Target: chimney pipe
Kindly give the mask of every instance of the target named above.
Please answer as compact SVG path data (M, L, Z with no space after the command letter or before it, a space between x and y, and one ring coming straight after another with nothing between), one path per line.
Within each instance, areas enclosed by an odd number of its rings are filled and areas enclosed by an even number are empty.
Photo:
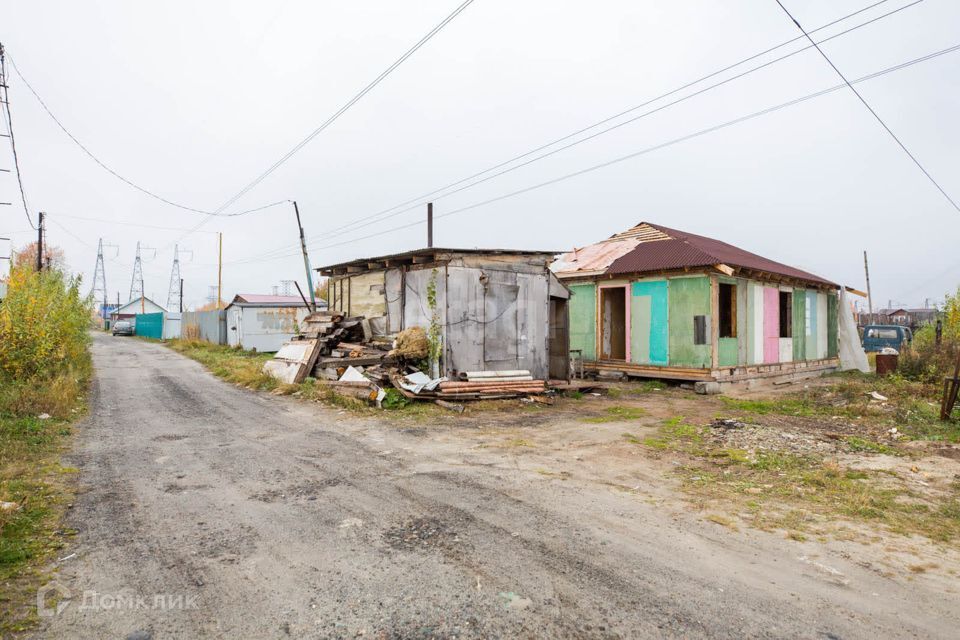
M427 206L427 248L433 248L433 203L428 201Z

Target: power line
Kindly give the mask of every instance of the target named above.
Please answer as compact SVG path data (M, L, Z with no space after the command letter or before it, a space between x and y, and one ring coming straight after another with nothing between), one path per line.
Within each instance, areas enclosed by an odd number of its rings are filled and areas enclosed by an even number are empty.
M656 151L779 111L847 88L848 83L842 83L831 87L706 128L650 147L543 182L453 210L436 216L438 219L458 214L520 195L629 160ZM953 52L960 51L960 43L952 46L852 80L849 84L859 84ZM340 242L312 248L319 250L337 247L384 235L423 224L423 219ZM234 261L229 264L240 264L274 260L295 256L296 252L260 260Z
M6 62L5 50L1 42L0 44L0 85L3 89L3 108L5 116L5 123L10 141L13 159L20 193L25 215L32 229L37 230L37 227L31 218L23 184L12 121L12 114L10 108L9 88L8 78L6 70Z
M124 221L119 221L107 219L74 215L55 212L45 212L49 215L53 215L57 217L88 221L105 223L115 225L130 226L157 230L176 231L188 231L188 228L160 226ZM201 231L201 233L206 233L215 234L215 231Z
M326 235L357 226L360 222L376 218L385 219L421 206L425 203L427 198L440 199L517 169L613 130L678 104L787 59L812 48L808 46L772 60L634 117L531 160L493 175L451 192L436 196L442 192L501 168L622 117L749 62L804 38L804 36L798 36L701 77L655 97L589 125L461 179L348 224L328 231ZM908 4L859 24L824 39L821 43L840 37L918 4L924 0L915 0ZM853 17L888 1L882 0L819 27L810 33L815 33ZM382 215L410 204L414 206L387 216Z
M805 38L801 35L743 59L632 107L547 143L413 199L398 204L368 216L362 217L348 224L325 231L324 236L328 238L340 236L419 208L430 198L434 201L442 199L519 169L588 141L720 87L813 48L812 44L759 65L613 125L513 166L509 165L647 106L790 44ZM839 32L820 41L822 43L838 38L918 4L924 0L914 1ZM811 33L823 30L884 3L889 0L881 0L859 10L836 19L815 29ZM288 250L295 245L284 245L253 257L264 257Z
M244 215L255 212L274 206L286 201L277 202L238 212L226 214L199 209L170 200L142 186L127 178L106 164L75 136L70 132L51 110L46 103L21 72L12 56L10 56L11 65L20 80L24 84L46 113L71 141L99 166L113 176L129 186L142 193L163 203L186 211L214 216L231 217Z
M317 136L332 124L342 115L374 88L404 62L424 45L471 4L474 0L465 0L460 5L380 74L325 121L250 183L218 207L217 212L223 211L252 189Z
M203 219L189 231L176 240L179 241L196 231L210 220L212 215L218 215L261 182L318 135L327 128L389 75L471 4L474 0L465 0L450 14L431 30L380 74L325 121L250 183L226 201L214 212Z
M866 108L900 147L903 151L956 210L960 213L960 207L933 177L901 140L870 105L820 47L809 35L780 0L775 0L783 11L817 50L824 59Z

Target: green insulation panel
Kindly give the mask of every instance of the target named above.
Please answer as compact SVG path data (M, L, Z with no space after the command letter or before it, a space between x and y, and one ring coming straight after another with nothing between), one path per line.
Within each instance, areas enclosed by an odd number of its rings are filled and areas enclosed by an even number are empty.
M793 300L792 321L793 329L792 335L793 357L793 361L802 361L806 359L806 292L802 289L794 289L792 298Z
M738 362L738 338L720 338L718 348L719 362L720 366L727 367L737 366Z
M827 357L832 358L837 357L838 353L838 296L830 292L827 296L827 309L828 313L827 328L828 335L827 350Z
M631 361L635 363L662 366L668 365L668 286L666 280L634 282L631 288Z
M584 360L596 360L596 286L591 283L570 285L571 295L569 305L570 331L570 350L581 350Z
M137 314L135 324L135 335L140 336L157 339L162 339L163 318L164 314L161 312L147 314Z
M711 366L711 290L710 279L706 277L691 277L669 279L669 302L668 306L669 326L669 361L671 366L696 367L707 368ZM695 339L699 316L703 316L699 323L701 330L699 345Z

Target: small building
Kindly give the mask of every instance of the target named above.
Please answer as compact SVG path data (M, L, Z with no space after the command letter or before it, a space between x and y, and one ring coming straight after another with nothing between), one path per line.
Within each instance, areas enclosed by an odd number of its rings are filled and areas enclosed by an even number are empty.
M298 333L300 323L310 311L299 296L248 294L237 294L225 309L226 319L226 336L228 345L261 352L277 352L284 343ZM325 308L325 303L321 300L317 300L318 308Z
M137 315L157 313L164 313L165 309L148 298L142 297L132 300L110 312L111 326L118 320L126 320L135 323Z
M886 308L877 310L875 324L894 324L909 327L915 330L927 324L931 324L936 321L938 310L934 308ZM864 314L866 317L870 314Z
M720 241L645 222L603 241L562 255L551 268L570 289L570 348L581 352L587 369L615 371L634 376L727 382L757 378L828 372L838 368L838 285L814 274L764 258Z
M441 374L450 377L469 371L529 370L535 379L567 379L569 375L567 310L568 290L548 269L557 252L512 250L427 248L392 255L354 260L317 269L327 279L327 298L331 308L350 316L363 316L369 320L372 333L383 335L396 334L406 328L418 326L428 330L435 320L442 338Z

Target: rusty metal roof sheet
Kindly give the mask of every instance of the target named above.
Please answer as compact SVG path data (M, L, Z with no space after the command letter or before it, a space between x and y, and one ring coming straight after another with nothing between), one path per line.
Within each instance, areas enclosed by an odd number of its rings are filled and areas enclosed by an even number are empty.
M574 275L587 275L593 273L604 273L619 258L632 251L641 242L635 238L628 238L624 239L611 239L568 252L559 258L551 265L551 269L560 277L570 277Z
M625 242L627 238L634 238L634 246L621 254L598 273L616 275L708 266L723 264L727 266L766 272L805 281L837 287L836 284L816 275L763 257L718 240L673 229L652 223L642 222L631 229L581 251L598 247L595 251L605 253L612 244ZM567 277L580 274L566 272Z

